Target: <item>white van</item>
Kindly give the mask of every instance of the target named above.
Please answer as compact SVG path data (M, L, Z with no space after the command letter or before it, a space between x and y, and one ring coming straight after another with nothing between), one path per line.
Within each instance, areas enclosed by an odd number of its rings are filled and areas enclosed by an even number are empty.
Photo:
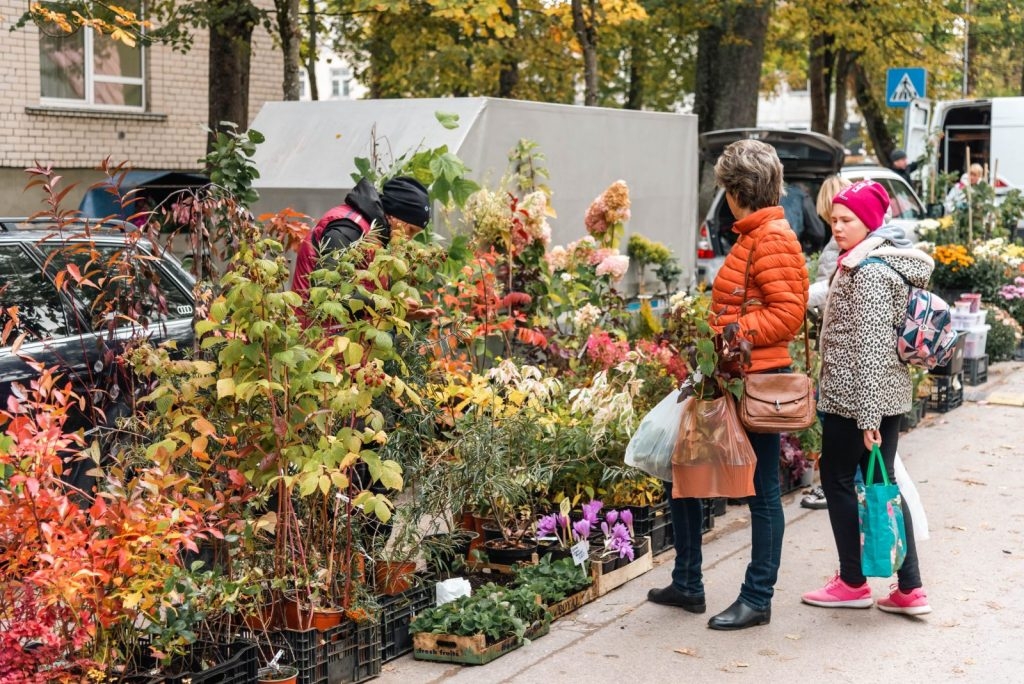
M967 171L968 161L988 167L988 180L996 189L998 197L1013 188L1024 188L1024 97L999 97L987 99L931 101L927 100L913 100L905 113L904 128L905 149L910 160L919 158L927 152L927 145L930 139L937 140L934 164L922 171L923 196L930 202L942 201L942 197L931 198L931 170L944 174ZM997 176L1004 183L995 183Z

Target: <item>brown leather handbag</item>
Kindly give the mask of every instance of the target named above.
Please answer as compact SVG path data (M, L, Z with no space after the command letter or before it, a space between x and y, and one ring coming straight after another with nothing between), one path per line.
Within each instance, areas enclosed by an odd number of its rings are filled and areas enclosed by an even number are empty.
M744 380L744 392L739 405L739 417L745 428L752 432L768 433L796 432L810 427L816 421L816 406L814 380L804 373L768 373L749 373ZM744 298L742 308L746 308L749 271L754 251L752 247L749 253L744 276ZM803 325L806 367L810 366L810 347L806 316Z

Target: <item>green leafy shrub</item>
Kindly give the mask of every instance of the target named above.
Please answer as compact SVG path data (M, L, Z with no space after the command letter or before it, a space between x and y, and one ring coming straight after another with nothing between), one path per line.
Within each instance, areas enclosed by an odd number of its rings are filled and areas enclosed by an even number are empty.
M987 334L986 345L986 351L990 362L1006 361L1012 359L1015 350L1021 338L1021 327L1008 312L998 307L989 305L987 318L991 327Z
M473 594L422 612L410 624L411 633L429 633L465 636L484 634L489 643L495 643L511 636L523 637L527 628L536 621L548 621L550 617L545 608L537 600L537 594L528 587L509 589L490 583L481 587Z
M563 558L552 562L549 556L544 556L537 565L523 566L518 570L515 582L516 586L526 587L532 592L541 596L542 602L549 605L562 600L585 589L592 581L589 575L573 563L572 558Z

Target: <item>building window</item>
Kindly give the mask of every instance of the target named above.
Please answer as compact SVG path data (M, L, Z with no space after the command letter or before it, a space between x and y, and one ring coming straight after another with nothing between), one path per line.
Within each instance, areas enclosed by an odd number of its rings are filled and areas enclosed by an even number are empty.
M83 105L109 108L141 110L145 108L143 51L141 47L131 47L85 27L70 35L49 35L43 30L40 34L40 71L41 97L44 103L63 105ZM139 1L122 3L137 10Z
M349 98L350 94L351 76L351 72L346 68L333 68L330 70L331 84L331 94L332 98Z

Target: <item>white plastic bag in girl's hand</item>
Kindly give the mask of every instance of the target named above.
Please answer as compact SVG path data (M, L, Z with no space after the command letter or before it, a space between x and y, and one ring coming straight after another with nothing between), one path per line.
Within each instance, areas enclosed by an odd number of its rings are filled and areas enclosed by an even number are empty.
M926 540L930 537L928 521L917 488L908 473L898 453L895 457L894 468L895 479L903 498L906 502L911 518L915 542Z
M625 463L665 481L672 481L672 456L679 430L683 408L689 399L679 402L680 390L675 390L668 395L645 416L625 449Z

